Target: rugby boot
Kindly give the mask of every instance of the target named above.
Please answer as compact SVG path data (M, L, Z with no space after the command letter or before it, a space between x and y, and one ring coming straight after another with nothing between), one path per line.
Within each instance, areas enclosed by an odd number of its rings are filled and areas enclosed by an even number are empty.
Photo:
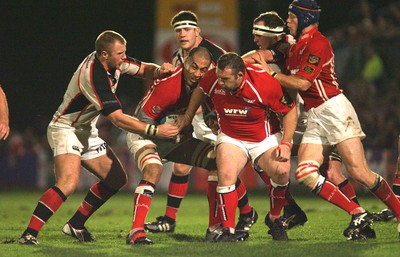
M174 231L176 224L175 220L172 219L166 216L160 216L156 218L157 220L153 222L145 223L145 230L153 233L166 232L174 232Z
M269 213L268 213L265 218L265 223L270 229L268 232L268 234L270 234L274 240L285 241L287 241L288 240L287 229L288 226L285 218L281 217L273 221L270 218Z
M84 227L81 229L76 229L72 227L69 223L66 223L63 228L62 230L64 234L75 238L82 242L92 242L96 241L95 239L89 231Z

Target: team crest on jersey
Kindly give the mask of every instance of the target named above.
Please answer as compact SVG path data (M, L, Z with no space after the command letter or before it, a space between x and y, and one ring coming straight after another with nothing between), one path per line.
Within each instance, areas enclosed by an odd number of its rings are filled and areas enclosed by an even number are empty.
M245 102L251 104L255 102L255 100L247 99L249 98L242 97Z
M314 72L314 68L311 67L307 65L308 66L305 66L303 70L308 73L311 74Z
M319 57L315 55L310 54L308 58L308 62L311 64L315 65L316 66L318 65L320 61L320 57Z
M156 114L158 114L159 113L161 108L159 107L161 106L155 105L152 107L152 112Z

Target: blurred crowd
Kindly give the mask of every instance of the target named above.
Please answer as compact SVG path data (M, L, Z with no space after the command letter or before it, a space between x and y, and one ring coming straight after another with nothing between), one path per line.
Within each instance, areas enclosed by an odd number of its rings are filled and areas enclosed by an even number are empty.
M335 53L335 62L338 79L344 91L355 107L364 130L367 135L364 144L366 148L383 149L387 148L392 149L397 148L397 139L399 135L400 121L400 54L397 48L400 42L400 1L387 4L384 8L376 9L368 0L360 0L360 7L358 12L360 16L359 22L352 24L344 24L329 33Z
M357 22L350 24L339 23L338 27L327 33L334 49L336 70L341 87L355 107L367 138L363 142L366 149L377 151L389 151L389 159L393 158L394 163L397 155L397 145L400 132L400 70L400 53L397 48L400 44L400 1L389 3L382 8L375 9L372 1L360 0L357 14L359 18ZM21 131L12 128L9 138L4 142L0 142L0 187L14 185L44 188L52 183L52 152L48 145L46 135L46 126L51 117L46 120L42 120L33 126ZM128 170L136 170L125 144L125 133L108 123L105 119L100 119L99 132L103 137L113 148L121 158ZM127 103L127 107L123 108L129 113L133 112L133 103Z

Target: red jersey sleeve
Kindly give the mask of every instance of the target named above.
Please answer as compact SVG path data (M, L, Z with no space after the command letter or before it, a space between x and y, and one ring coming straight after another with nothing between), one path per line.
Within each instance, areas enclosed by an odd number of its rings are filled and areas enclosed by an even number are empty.
M302 56L300 68L296 74L307 79L312 82L318 77L323 67L323 66L331 52L331 47L328 41L324 38L317 38L319 39L309 40L307 43L306 47L304 48L304 52Z

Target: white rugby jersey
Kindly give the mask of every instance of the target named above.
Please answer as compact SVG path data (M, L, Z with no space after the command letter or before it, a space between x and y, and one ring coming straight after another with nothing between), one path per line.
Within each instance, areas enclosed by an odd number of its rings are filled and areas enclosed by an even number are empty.
M141 64L139 60L129 57L122 63L118 69L107 71L96 57L94 52L85 58L83 62L78 67L70 81L67 89L64 95L63 100L57 111L56 111L50 124L54 126L82 128L96 127L95 126L100 113L106 116L115 111L122 108L119 100L115 93L119 81L120 75L125 73L132 76L136 75L139 71Z

